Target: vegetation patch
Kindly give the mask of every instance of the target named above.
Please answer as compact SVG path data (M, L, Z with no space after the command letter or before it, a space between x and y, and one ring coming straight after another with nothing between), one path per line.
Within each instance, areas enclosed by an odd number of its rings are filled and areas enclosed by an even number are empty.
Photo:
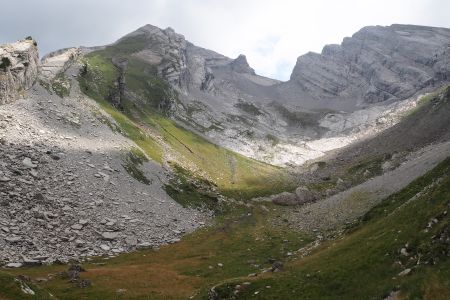
M62 98L68 96L70 93L70 82L66 75L62 72L55 76L55 77L51 82L50 84L52 89L58 96Z
M40 79L39 80L39 84L43 87L50 93L52 93L53 92L51 88L50 83L47 82L47 81Z
M372 177L377 176L382 174L382 165L386 158L387 153L386 155L377 155L369 157L364 158L355 163L349 167L346 171L345 178L349 178L351 180L356 184L364 181L365 177Z
M9 274L6 272L0 271L0 299L39 299L52 299L49 293L44 290L31 282L30 278L28 276L14 275Z
M234 106L251 115L256 116L262 115L262 114L258 107L257 107L252 103L245 102L241 100L239 102L234 105Z
M183 206L186 207L205 209L212 211L217 215L225 212L227 208L225 202L219 199L219 195L217 191L217 187L211 182L200 177L198 177L176 164L171 164L174 172L174 176L169 183L165 185L165 190L172 198Z
M0 64L0 70L1 68L4 72L5 71L11 66L11 62L9 58L7 57L2 57Z
M124 161L123 166L128 173L134 178L142 183L146 184L150 184L151 182L144 174L141 169L141 165L148 160L144 153L139 149L133 146L126 154L123 160Z
M267 134L266 137L266 139L273 145L271 146L276 146L280 142L279 138L271 134Z

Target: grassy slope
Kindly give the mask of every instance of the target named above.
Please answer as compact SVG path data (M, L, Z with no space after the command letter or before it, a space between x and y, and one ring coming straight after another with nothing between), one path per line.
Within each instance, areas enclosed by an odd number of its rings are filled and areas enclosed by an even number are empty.
M183 128L156 111L160 102L174 96L168 85L156 76L155 67L130 56L128 52L114 50L109 47L105 50L91 53L86 58L88 65L88 72L80 80L80 86L85 93L99 102L102 107L116 120L125 134L136 142L149 156L157 161L161 162L163 155L163 147L153 136L159 136L176 154L178 160L195 165L197 170L202 170L195 175L204 176L218 186L221 192L229 196L244 199L264 195L294 188L293 178L280 168L250 159L213 144L201 137ZM109 105L106 100L111 90L115 88L113 84L118 75L116 68L111 62L111 57L117 57L119 51L120 57L129 57L129 64L126 73L126 84L139 99L125 99L123 105L125 109L121 112Z
M391 196L365 216L360 225L341 240L326 243L308 257L292 262L287 270L279 275L257 280L241 293L241 298L264 299L382 299L394 290L400 290L403 299L450 299L450 261L442 252L448 251L449 245L441 244L435 237L449 226L449 216L442 213L449 209L450 183L450 159L447 159L432 171L412 183L402 191ZM442 181L433 186L415 200L407 201L442 176ZM412 258L401 256L400 250L408 242ZM426 233L424 229L432 218L438 218L439 222ZM410 275L403 277L396 275L406 268L414 269ZM417 265L420 256L421 264Z
M15 276L12 275L5 272L0 271L0 300L19 299L51 299L48 293L41 288L29 283L25 283L27 287L31 288L35 293L35 295L25 294L23 291L22 293L21 284L19 281L15 280Z

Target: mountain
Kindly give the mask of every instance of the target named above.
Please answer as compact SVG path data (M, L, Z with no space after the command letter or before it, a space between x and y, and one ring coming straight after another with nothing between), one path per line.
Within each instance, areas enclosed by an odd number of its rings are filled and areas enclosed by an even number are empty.
M180 124L201 134L213 142L247 156L277 165L300 164L309 159L318 157L337 146L343 146L358 137L376 132L396 121L403 110L412 105L418 96L439 86L448 80L450 69L449 55L450 29L403 25L366 27L343 41L342 45L326 45L321 54L309 53L299 57L289 81L281 82L257 75L242 54L234 60L212 51L197 47L169 28L163 30L147 24L108 47L108 56L127 55L156 68L158 76L166 80L178 94L177 101L169 101L163 105Z

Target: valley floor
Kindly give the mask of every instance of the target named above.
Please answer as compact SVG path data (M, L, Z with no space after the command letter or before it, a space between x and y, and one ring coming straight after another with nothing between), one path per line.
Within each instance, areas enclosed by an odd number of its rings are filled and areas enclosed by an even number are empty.
M281 208L270 205L259 205L245 206L217 219L214 226L200 230L183 238L179 243L164 246L157 250L145 250L119 256L115 258L94 258L82 265L86 271L75 274L81 278L68 279L68 265L57 265L2 271L0 278L11 287L0 292L4 299L29 299L34 297L23 293L24 287L29 286L41 299L50 298L49 293L60 299L205 299L345 299L448 299L450 295L449 251L450 240L449 231L450 159L446 159L435 168L400 191L388 197L336 239L322 241L288 229L288 221L284 227L273 225L273 220L284 215ZM81 280L89 280L90 286L80 287ZM16 283L7 283L14 277L19 278Z

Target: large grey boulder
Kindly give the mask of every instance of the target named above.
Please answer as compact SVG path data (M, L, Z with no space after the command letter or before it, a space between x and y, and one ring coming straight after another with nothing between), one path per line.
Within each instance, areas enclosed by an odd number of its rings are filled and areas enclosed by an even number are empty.
M274 196L273 195L272 202L275 204L285 206L293 206L298 205L300 204L296 195L296 194L288 192L283 192Z
M273 203L278 205L287 206L291 206L302 205L306 203L314 202L318 199L317 194L305 187L298 187L293 193L289 192L283 192L279 194L275 195L271 197Z

